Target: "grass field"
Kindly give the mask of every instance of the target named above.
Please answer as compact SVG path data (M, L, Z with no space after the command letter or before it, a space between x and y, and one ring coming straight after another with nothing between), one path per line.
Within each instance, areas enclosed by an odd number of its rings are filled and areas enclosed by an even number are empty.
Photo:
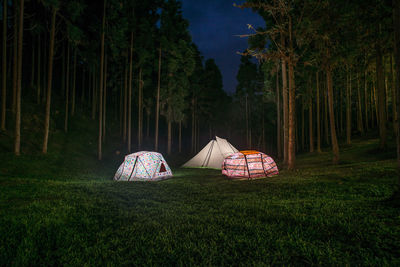
M112 177L120 163L120 156L106 159L100 164L94 159L90 160L77 148L66 144L63 153L44 156L34 155L23 155L17 158L10 153L0 153L0 265L71 265L75 266L114 265L212 265L216 266L237 265L243 266L260 265L361 265L400 266L400 210L397 204L387 200L392 194L396 184L395 153L394 148L383 152L376 150L378 140L363 140L341 149L342 156L341 165L332 166L330 153L299 155L297 162L298 169L292 172L282 171L280 175L272 178L250 181L232 181L225 178L216 170L173 168L174 178L156 182L113 182Z

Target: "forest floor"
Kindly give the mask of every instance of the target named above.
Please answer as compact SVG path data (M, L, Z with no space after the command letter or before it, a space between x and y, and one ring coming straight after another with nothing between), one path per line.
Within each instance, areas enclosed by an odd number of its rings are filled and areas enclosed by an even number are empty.
M233 181L223 177L218 170L173 168L174 178L156 182L115 182L111 179L121 161L121 156L109 158L100 163L81 146L66 142L51 146L51 150L61 152L44 155L30 153L16 157L9 153L0 152L0 265L72 265L76 266L111 265L245 265L361 265L400 266L400 208L398 202L388 200L394 191L397 179L394 147L384 151L377 150L377 139L354 140L351 146L341 147L341 163L335 167L331 163L331 154L328 152L298 155L296 171L283 171L276 177L251 181Z

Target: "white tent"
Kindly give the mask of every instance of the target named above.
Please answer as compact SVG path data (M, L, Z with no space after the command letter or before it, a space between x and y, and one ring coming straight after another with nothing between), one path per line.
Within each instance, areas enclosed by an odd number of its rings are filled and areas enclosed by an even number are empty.
M221 169L222 164L225 158L226 157L239 151L234 147L225 139L220 138L216 136L216 140L211 140L200 152L182 166L185 167L201 167Z

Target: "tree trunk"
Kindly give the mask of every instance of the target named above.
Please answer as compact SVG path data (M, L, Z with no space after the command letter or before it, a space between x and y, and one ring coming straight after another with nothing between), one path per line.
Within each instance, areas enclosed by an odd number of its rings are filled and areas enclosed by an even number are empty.
M69 72L70 68L70 45L68 41L67 43L67 57L66 76L65 95L65 116L64 131L67 132L68 130L68 125L69 107L69 86L70 76Z
M128 92L129 90L128 97L128 140L127 144L128 152L131 152L131 119L132 99L132 81L133 75L132 71L133 65L133 30L131 33L130 56L129 71L129 85Z
M282 72L282 88L283 116L283 152L284 164L288 164L288 123L289 119L288 114L288 98L287 77L286 62L283 58L281 61L282 67L281 66ZM285 43L283 35L281 35L281 44L284 48Z
M179 146L178 150L179 148L178 152L181 153L182 151L182 145L181 147L182 143L182 121L179 121Z
M158 144L159 126L159 107L160 93L160 89L161 71L161 54L162 52L161 47L161 43L160 45L159 51L158 70L158 76L157 91L156 104L156 108L155 131L155 151L158 151Z
M379 129L379 122L380 118L379 113L379 106L378 108L379 103L378 96L379 98L377 91L377 86L378 86L374 80L374 102L375 112L376 124L378 127Z
M313 127L313 101L312 94L311 79L309 82L309 120L309 146L311 154L313 151L314 153L314 146Z
M383 150L386 146L386 116L385 99L384 76L382 62L382 56L381 47L379 41L378 41L375 46L376 54L376 82L377 86L378 106L379 128L380 142L379 147Z
M75 107L76 89L76 70L77 52L77 47L75 47L74 50L74 55L73 59L74 63L73 70L73 79L72 90L71 107L71 116L74 116L75 112Z
M123 121L123 141L126 142L127 140L127 111L128 93L128 60L126 60L125 68L124 87L124 102Z
M364 96L365 108L364 106L365 114L365 128L367 132L369 127L368 118L368 114L369 106L368 101L369 95L368 97L367 82L367 72L365 69L364 74Z
M99 113L98 120L99 118L98 139L98 160L102 160L102 145L103 123L103 96L104 74L104 54L105 32L105 28L106 6L106 0L104 0L103 13L102 23L101 42L101 49L100 62L99 89Z
M288 169L290 170L294 169L295 165L295 89L294 70L294 66L289 61L289 90L288 94L289 98L289 112L288 116L289 122L288 120L289 125L288 142Z
M123 136L123 124L124 112L124 108L123 110L124 104L126 97L124 97L124 94L123 94L125 86L123 86L126 80L123 83L122 80L124 80L124 76L123 78L122 76L121 81L120 100L119 104L120 112L120 135ZM123 75L125 76L126 71L123 72L125 73L121 75ZM126 67L125 68L126 70ZM125 143L125 140L124 141Z
M37 69L37 104L40 104L41 96L41 42L40 33L38 36L38 52Z
M301 151L304 151L305 145L305 109L304 96L302 96L301 99Z
M390 57L391 81L391 86L392 90L391 94L392 98L392 113L393 121L394 133L397 134L397 122L398 124L397 117L397 98L396 93L395 78L393 68L394 68L392 56Z
M357 107L358 113L357 111L358 118L357 122L358 126L358 129L362 136L364 133L363 121L362 110L362 102L360 88L360 78L358 74L357 75L357 94L358 98L357 105L358 103Z
M143 111L142 104L143 100L142 102L142 69L140 66L139 70L139 74L138 95L138 137L138 146L139 150L141 149L142 141L142 116L143 118L142 111Z
M106 110L107 104L107 68L108 64L107 59L107 55L105 52L104 58L105 56L104 69L104 84L103 89L104 93L103 108L103 128L102 132L103 142L105 142L106 132L106 114L107 108Z
M18 60L15 62L18 64L17 73L17 82L15 102L16 113L15 128L15 133L14 152L16 156L20 155L20 142L21 120L21 94L22 72L22 60L23 38L23 27L24 5L24 0L20 0L19 9L19 22L18 27L19 25L18 36L18 50L17 52L18 56ZM16 16L17 12L15 15Z
M169 155L171 154L172 138L172 124L171 119L168 119L168 141L167 154Z
M325 140L326 144L328 145L330 144L329 139L329 134L328 111L328 93L327 88L325 85L324 96L324 116Z
M12 96L12 112L14 113L16 112L17 92L18 69L18 39L19 35L18 28L18 7L17 0L15 0L13 4L14 4L14 28L13 49L13 72L12 89L13 87Z
M340 121L337 126L338 134L340 136L342 136L344 131L344 119L343 112L344 114L343 101L343 90L340 86L339 89L339 93L338 91L339 98L338 102L340 102L339 110L338 112L340 115L340 119L339 116L336 116L336 120L340 120ZM346 123L347 121L347 100L348 80L348 74L346 71L346 83L345 87L346 91L346 104L345 108L346 112ZM347 130L347 125L346 128ZM346 132L347 134L347 131Z
M2 53L3 57L2 62L2 104L1 123L1 130L4 131L6 130L6 105L7 83L7 32L7 1L4 0L3 3L3 46Z
M192 132L191 139L191 153L194 153L195 151L195 102L196 104L195 100L194 93L193 91L192 102L192 129L191 134Z
M92 120L96 119L95 118L96 109L97 97L96 98L97 92L97 83L96 74L96 70L94 70L93 72L93 76L92 93Z
M276 92L277 120L277 151L278 159L281 159L282 157L282 151L281 132L281 114L280 101L279 74L279 64L277 64L276 81ZM264 127L263 129L263 145L264 143ZM265 148L266 147L263 147L263 151ZM264 115L264 111L262 114Z
M400 26L399 28L400 22L400 0L393 0L393 9L394 43L394 61L396 78L395 83L395 87L397 106L396 104L397 110L397 114L400 115L400 50ZM397 195L400 195L400 128L399 130L400 123L398 122L396 123L397 129L396 128L397 136L397 152L398 174L398 184Z
M351 143L351 71L348 70L346 77L347 77L346 90L346 142L349 146Z
M47 81L46 102L46 107L45 124L44 139L42 152L45 154L47 153L48 141L49 132L50 124L50 112L51 98L52 82L53 62L55 34L55 25L57 9L53 6L52 11L51 31L50 38L49 57Z
M334 112L333 101L333 93L332 70L328 67L326 71L327 84L328 92L329 112L330 121L331 133L332 150L334 155L333 160L333 164L338 164L339 160L339 150L336 133L335 124ZM328 54L329 56L329 51Z
M317 119L317 152L320 153L321 153L321 136L320 117L320 102L319 83L319 73L317 70L316 75L316 89L317 97L316 95L317 101L316 100L317 115L316 113Z
M388 116L389 112L388 110L389 106L388 88L388 79L386 72L384 72L384 76L385 76L384 80L385 90L385 114L386 116L385 119L387 123L389 120ZM385 62L384 63L385 65Z
M41 103L45 103L46 102L47 92L46 93L47 87L47 82L48 76L47 78L48 72L48 62L45 61L47 60L44 60L42 66L42 71L43 75L42 80L43 89ZM49 47L47 46L47 42L44 41L43 43L43 53L42 57L45 59L48 58L49 54L48 53ZM46 33L44 35L44 40L47 38Z
M249 132L248 115L248 96L246 92L245 101L245 114L246 130L246 146L249 150L250 147L249 146Z
M86 72L85 68L83 68L82 73L82 78L81 93L81 106L83 107L85 99L85 89L86 85L85 82Z
M374 81L372 84L370 96L370 107L371 119L370 117L371 124L371 128L374 128L375 124L374 126L374 114L376 114L374 110L375 110L374 103L375 102L374 97L375 96Z
M32 89L34 88L35 66L35 44L33 36L32 39L32 45L31 62L31 73L30 84L30 88Z
M146 112L147 117L146 130L146 139L148 143L149 141L150 136L149 133L150 122L150 118L151 112L150 114L150 110L149 108Z

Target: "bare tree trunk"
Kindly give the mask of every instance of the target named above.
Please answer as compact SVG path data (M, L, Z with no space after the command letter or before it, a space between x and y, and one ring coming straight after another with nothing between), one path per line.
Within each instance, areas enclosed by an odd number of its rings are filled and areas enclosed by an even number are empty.
M369 95L368 97L367 82L367 72L365 69L364 74L364 92L365 112L365 128L367 132L369 127L368 118L368 114L369 106L368 101Z
M277 64L276 81L276 92L277 120L277 149L278 159L281 159L282 157L282 151L281 132L281 112L280 101L279 74L279 64ZM263 145L264 143L264 126L263 128ZM263 115L265 114L263 113L262 113ZM262 148L265 149L265 147ZM264 118L263 121L264 123Z
M18 36L18 50L17 52L18 56L18 60L15 62L18 64L17 73L17 82L15 102L16 112L15 129L15 133L14 152L16 156L20 155L20 142L21 120L21 94L22 72L22 60L23 38L23 27L24 5L24 0L20 0L19 9L19 22L18 27L19 25ZM15 17L16 15L18 13L15 13Z
M385 112L386 116L385 119L387 123L389 120L388 115L389 117L389 109L388 111L389 107L388 86L388 77L386 76L386 72L384 72L385 78L384 77L385 94Z
M179 148L178 152L181 153L182 151L182 121L179 121Z
M15 113L16 111L17 94L18 66L18 35L19 37L18 30L18 5L17 0L15 0L14 3L14 28L13 49L13 70L12 89L13 87L12 94L12 112Z
M332 150L334 155L333 160L333 164L338 164L339 160L339 149L336 135L335 122L334 114L333 99L333 93L332 74L332 70L328 67L326 71L327 84L328 92L329 112L330 121L331 133ZM329 53L328 51L328 55L329 57Z
M143 111L142 104L142 69L140 66L139 71L139 75L138 94L138 137L138 147L140 151L142 144L142 116L143 118L142 111Z
M99 93L99 123L98 134L99 132L98 139L98 160L102 160L102 145L103 123L103 96L104 74L104 54L105 32L105 28L106 6L106 0L104 0L103 13L102 23L101 42L101 47L100 64Z
M304 98L302 95L301 102L301 150L304 151L305 145L305 107Z
M169 155L171 154L172 140L172 124L171 119L168 119L168 141L167 154Z
M314 145L313 128L313 101L312 94L311 79L309 82L309 120L309 141L310 151L311 153L314 152Z
M33 37L32 38L32 45L31 62L31 71L30 88L32 89L34 88L35 66L35 43Z
M129 89L128 98L128 138L127 142L128 148L128 152L131 152L131 121L132 97L132 81L133 75L132 71L133 65L133 30L131 33L130 58L129 71L129 86L128 91Z
M41 102L44 103L46 102L47 92L47 86L48 76L47 78L48 72L48 61L44 60L42 66L42 71L43 75L42 80L43 87L42 88L43 90ZM44 41L43 44L43 56L41 56L45 59L48 58L49 54L49 51L48 42ZM51 38L50 37L49 35L48 37L45 31L44 35L44 39L45 41L47 37Z
M161 47L161 43L160 45L159 51L158 70L158 76L157 91L156 104L156 108L155 131L155 151L158 151L158 144L159 126L159 108L160 92L160 88L161 70L161 54L162 52Z
M76 70L77 52L77 47L75 47L74 50L74 55L73 62L74 60L73 73L73 78L72 91L71 108L71 116L74 116L75 112L75 107L76 89Z
M70 76L69 72L70 68L70 45L68 41L67 42L67 57L66 76L65 95L65 114L64 131L67 132L68 130L68 126L69 108L69 86Z
M385 99L384 76L382 62L382 58L381 47L379 42L379 40L375 46L376 54L376 74L378 101L379 128L380 142L379 147L383 150L386 146L386 116Z
M394 61L396 78L395 83L396 100L397 102L396 106L397 108L397 114L400 114L400 53L399 48L400 50L400 26L399 28L400 22L400 0L393 0L393 9L394 43ZM399 128L400 124L398 121L396 124L397 130L396 128L397 136L396 135L397 143L397 152L398 174L398 187L396 192L397 196L400 194L400 130Z
M107 104L107 68L108 64L107 59L107 55L105 52L104 73L104 84L103 89L104 93L103 110L103 132L102 130L103 136L103 142L105 142L106 132L106 114L107 108L106 110Z
M2 105L1 124L1 130L4 131L6 130L6 107L7 85L7 1L3 1L3 48L2 53L3 57L2 62Z
M371 110L371 128L374 128L375 126L375 119L377 112L376 113L375 100L375 82L372 82L371 93L371 100L370 98L371 106L370 104Z
M346 142L349 146L351 143L351 130L352 132L351 125L351 70L349 71L348 69L347 73L346 78L347 76L346 91Z
M147 117L146 130L146 138L148 143L150 141L148 141L150 137L149 132L150 122L150 118L151 112L149 107L148 110L146 112Z
M53 62L55 34L55 25L57 9L53 6L52 11L51 31L50 38L49 56L48 71L47 79L46 104L45 126L44 134L44 138L42 151L45 155L47 153L48 141L49 132L50 124L50 112L51 98L52 82Z
M338 135L341 136L343 135L344 129L344 118L343 113L344 110L343 105L344 107L343 100L343 88L339 87L339 91L338 93L339 97L339 101L337 102L340 102L339 110L337 115L341 114L340 115L340 119L339 116L337 116L336 115L336 120L340 120L340 121L337 126ZM346 87L345 85L346 91L346 104L345 108L346 112L346 123L347 121L347 99L348 81L348 74L346 71Z
M294 68L293 64L289 63L289 95L288 93L289 99L289 115L288 113L289 119L288 117L289 121L288 149L288 169L290 170L294 169L295 165L295 87L294 72Z
M192 101L192 128L191 145L191 153L194 153L195 151L195 98L193 94Z
M123 119L124 115L123 102L124 104L126 98L123 93L124 91L124 87L122 87L120 91L120 100L119 104L120 110L120 134L122 137L123 133ZM121 81L121 86L123 83L122 80L124 79L122 76ZM126 73L126 71L123 72ZM126 67L125 68L126 70Z
M397 134L397 128L398 130L397 123L398 123L397 118L397 103L396 98L397 100L396 92L395 79L394 75L395 71L393 71L393 67L394 68L392 56L390 58L390 68L391 74L390 72L391 80L391 86L392 90L391 94L392 98L392 113L393 121L394 133Z
M379 118L380 120L379 113L379 106L378 108L379 103L377 90L377 86L378 86L375 81L374 82L374 100L375 112L376 124L379 128Z
M81 104L82 108L85 100L85 90L86 84L85 82L86 72L85 68L83 68L82 73L82 78L81 93Z
M97 92L97 83L96 74L96 70L94 70L93 72L93 76L92 93L92 120L96 119L95 118L96 109L97 97L96 98Z
M124 87L124 102L123 121L123 141L126 142L127 140L127 111L128 93L128 60L126 60L125 68Z
M317 111L316 117L317 115L317 152L320 153L321 153L321 136L320 117L320 102L319 83L319 73L317 70L316 75L316 83L317 101L316 105Z
M248 114L248 96L246 92L245 101L245 114L246 130L246 147L249 148L250 148L249 145L249 131Z
M357 116L358 114L358 129L362 136L364 133L363 121L362 110L362 102L360 88L360 78L358 74L357 75L357 92L358 100L357 102L358 112Z
M328 93L326 85L325 84L324 97L324 116L325 140L326 144L329 145L330 143L329 138L328 115Z
M38 52L37 69L37 104L40 104L41 96L41 42L40 33L38 36Z
M281 66L282 72L282 95L283 109L283 137L284 135L283 142L283 150L284 164L288 164L288 125L289 121L288 112L288 98L287 77L286 62L283 58L281 61L282 68ZM284 46L285 44L284 38L282 34L281 36L281 45Z

